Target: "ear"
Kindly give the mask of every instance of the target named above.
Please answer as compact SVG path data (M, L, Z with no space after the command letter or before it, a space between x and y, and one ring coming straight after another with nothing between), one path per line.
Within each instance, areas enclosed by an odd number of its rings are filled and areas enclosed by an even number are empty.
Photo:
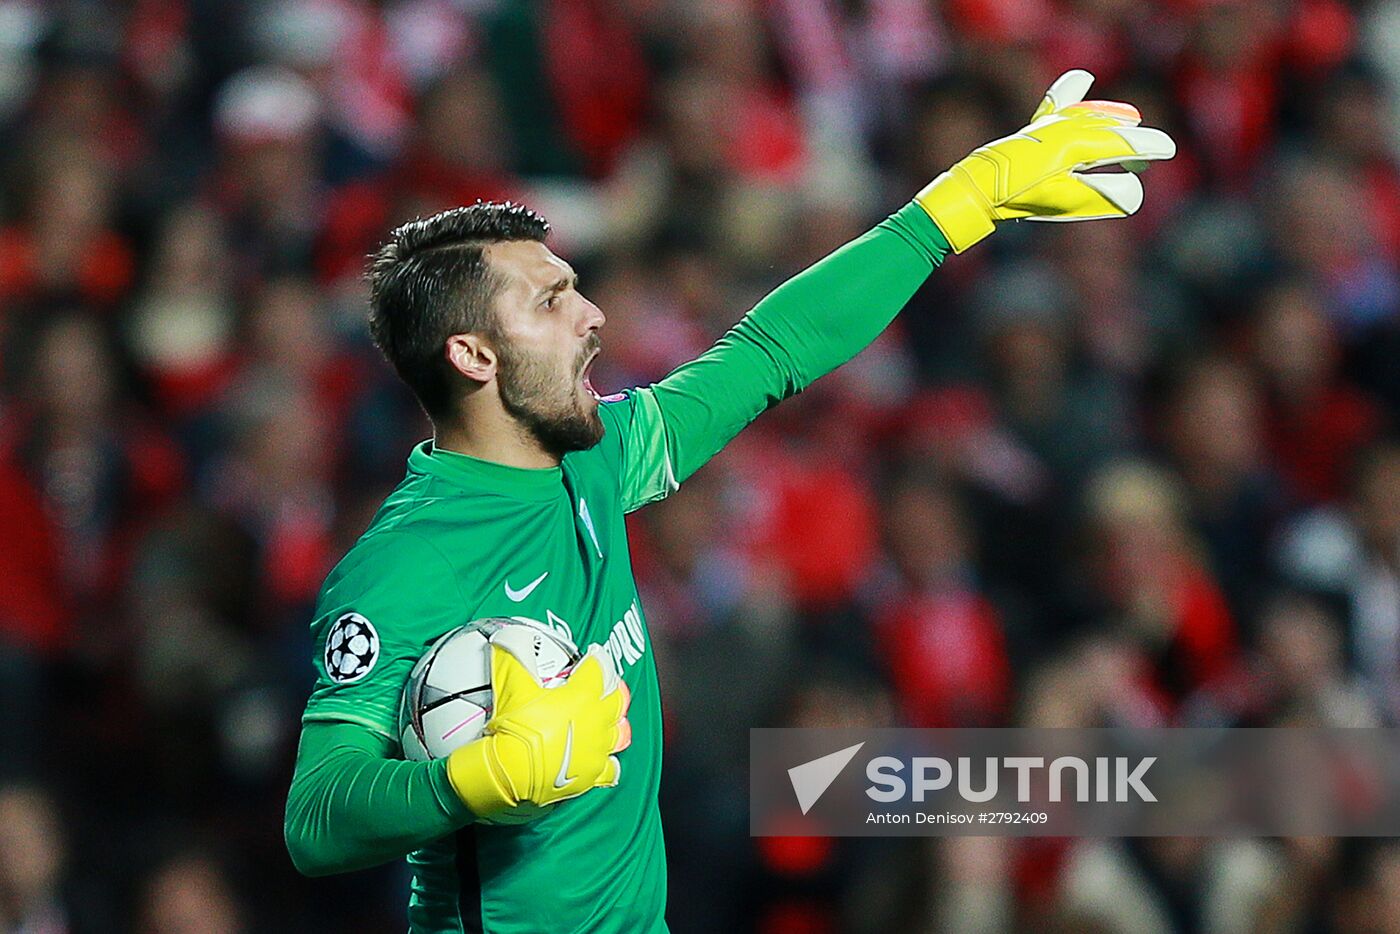
M447 360L456 371L472 381L483 384L489 382L496 374L498 359L496 352L478 334L469 333L450 336L447 340L444 351Z

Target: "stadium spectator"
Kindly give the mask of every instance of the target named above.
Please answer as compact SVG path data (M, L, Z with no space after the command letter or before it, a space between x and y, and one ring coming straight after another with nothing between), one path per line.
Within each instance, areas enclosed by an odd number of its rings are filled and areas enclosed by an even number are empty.
M139 911L141 921L138 928L143 934L239 934L250 929L244 919L245 911L232 891L224 871L207 854L194 851L172 857L153 872L146 885Z
M1165 718L1173 717L1193 691L1210 690L1231 676L1239 654L1237 627L1222 593L1190 537L1183 494L1168 474L1144 465L1125 463L1107 467L1089 485L1086 510L1093 540L1089 577L1102 626L1132 647L1142 664L1136 676L1144 680L1141 692L1156 699Z
M66 934L75 920L66 902L71 893L65 892L67 867L66 844L52 798L41 789L19 785L0 786L0 927L7 931L41 934Z
M1336 500L1341 495L1346 472L1359 449L1373 439L1380 426L1380 412L1367 396L1337 377L1338 350L1332 326L1315 294L1303 283L1280 283L1270 288L1261 300L1251 340L1254 359L1261 370L1268 397L1265 421L1266 442L1292 504L1309 505Z
M1010 669L1001 614L981 588L976 562L977 545L954 490L926 475L906 474L896 479L884 496L885 534L890 566L873 613L873 633L906 724L919 727L992 726L1005 723L1010 685Z

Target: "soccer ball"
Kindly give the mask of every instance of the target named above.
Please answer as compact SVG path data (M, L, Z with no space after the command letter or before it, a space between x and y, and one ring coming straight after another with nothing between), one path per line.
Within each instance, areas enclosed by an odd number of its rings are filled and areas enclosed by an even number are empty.
M560 685L580 658L574 646L543 624L521 618L487 618L471 622L440 637L419 660L411 671L400 704L399 728L404 757L416 761L443 758L456 749L480 737L493 712L490 645L506 644L545 687Z
M493 712L494 702L491 683L491 644L505 645L546 688L562 684L580 658L575 646L546 625L522 618L487 618L471 622L440 637L412 668L402 696L399 714L399 730L404 758L415 761L444 758L456 749L480 737ZM488 821L496 823L522 823L542 814L544 809L523 804Z

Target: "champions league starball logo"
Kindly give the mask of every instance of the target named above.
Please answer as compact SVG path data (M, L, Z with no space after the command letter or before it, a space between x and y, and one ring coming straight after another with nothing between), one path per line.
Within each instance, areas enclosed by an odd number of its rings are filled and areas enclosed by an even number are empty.
M329 678L338 683L354 682L368 674L377 661L380 651L380 642L377 632L369 620L357 613L349 612L338 618L327 634L324 656L325 669Z

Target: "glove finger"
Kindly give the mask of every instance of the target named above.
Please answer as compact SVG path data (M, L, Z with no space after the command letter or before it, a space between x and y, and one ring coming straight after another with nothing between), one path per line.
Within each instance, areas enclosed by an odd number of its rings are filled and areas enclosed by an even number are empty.
M612 655L602 645L595 643L589 646L584 657L584 662L593 659L601 677L601 696L605 696L613 692L622 682L621 678Z
M536 650L537 644L541 637L539 633L534 627L521 625L512 625L503 627L490 636L489 643L494 649L510 654L537 683L540 681Z
M1138 176L1132 173L1114 173L1086 174L1074 172L1072 176L1101 195L1128 216L1137 212L1143 203L1144 193L1142 183Z
M609 756L602 771L594 783L594 787L614 787L620 782L621 764L617 756Z
M1041 117L1006 139L1025 138L1042 141L1055 136L1071 133L1086 136L1097 130L1113 130L1126 126L1118 117L1092 110L1071 109ZM988 149L996 146L1005 140L997 140L978 149Z
M1169 135L1158 129L1146 127L1120 127L1111 131L1120 136L1131 145L1139 159L1149 161L1167 160L1176 156L1177 148L1175 142Z
M617 723L618 738L611 751L611 752L616 753L624 750L630 746L632 739L632 729L629 720L624 717Z
M626 715L630 697L624 685L622 690L605 696L599 701L594 701L587 709L586 717L598 732L599 737L615 737L620 724L627 723Z
M1125 102L1098 100L1094 100L1072 105L1062 109L1067 113L1088 112L1110 117L1127 126L1137 126L1141 121L1142 117L1140 112L1135 106Z
M1170 137L1162 131L1145 127L1106 126L1097 118L1080 117L1075 127L1075 136L1064 148L1065 161L1080 170L1119 165L1128 162L1143 162L1170 159L1175 155L1176 147Z
M1095 79L1091 73L1082 69L1073 69L1061 75L1049 88L1033 116L1031 121L1081 102Z
M510 650L493 642L491 648L492 687L494 698L494 711L498 714L528 700L545 689L535 677Z
M1048 216L1026 216L1019 219L1031 222L1056 223L1065 223L1095 220L1118 219L1127 216L1115 209L1111 209L1099 214L1071 214Z
M577 695L586 701L596 701L606 696L605 688L607 677L604 661L592 648L575 667L564 684L554 690Z
M1028 191L1021 199L1003 208L1003 216L1008 219L1019 218L1047 221L1071 221L1124 216L1125 211L1097 187L1100 180L1130 178L1136 180L1136 176L1125 174L1088 176L1078 173L1065 172L1048 179ZM1111 194L1124 198L1127 204L1132 205L1132 193L1119 189L1120 182L1109 182ZM1095 184L1083 184L1087 178L1096 179Z
M625 681L619 680L619 688L622 694L622 703L620 716L625 716L630 708L632 696L631 692Z

